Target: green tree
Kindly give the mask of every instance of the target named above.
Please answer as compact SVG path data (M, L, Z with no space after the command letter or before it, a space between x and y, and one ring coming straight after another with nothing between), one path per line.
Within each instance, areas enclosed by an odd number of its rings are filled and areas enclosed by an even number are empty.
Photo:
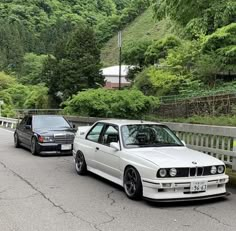
M124 48L124 50L122 56L123 61L127 64L132 65L136 65L140 67L143 67L145 64L145 53L150 45L151 43L151 41L135 41L131 43L128 43Z
M55 59L50 57L45 64L45 67L43 72L44 78L49 88L49 93L53 94L54 98L58 97L58 94L61 94L63 99L65 99L75 94L79 91L89 88L95 88L104 83L104 79L101 74L100 71L101 66L100 61L100 51L95 36L94 31L89 27L85 25L80 25L76 32L73 33L72 36L59 47L59 51L56 51L55 55Z
M202 47L202 51L204 54L208 54L213 52L218 56L221 61L222 65L221 65L225 72L226 71L232 71L236 72L236 64L235 66L236 60L236 23L233 23L219 29L214 33L211 35L205 37L203 41Z
M161 96L171 94L177 94L180 87L183 83L185 78L183 76L174 74L168 70L158 69L154 67L150 67L145 69L137 76L134 84L134 88L141 90L144 94L149 95Z
M20 77L19 78L20 82L24 84L28 84L32 85L42 83L42 81L43 81L41 77L43 66L44 63L47 57L46 55L37 55L33 53L26 53L24 57L23 62L20 73Z
M167 17L167 16L174 20L181 25L186 28L186 35L193 38L203 34L210 34L216 30L216 29L229 24L235 22L236 10L236 4L235 0L213 0L209 1L203 0L153 0L154 4L154 8L156 17L160 19Z
M168 52L169 50L179 46L181 45L181 43L180 39L175 36L172 35L160 40L154 42L150 45L145 53L145 63L148 64L154 64L159 63L159 59L165 59L168 54Z

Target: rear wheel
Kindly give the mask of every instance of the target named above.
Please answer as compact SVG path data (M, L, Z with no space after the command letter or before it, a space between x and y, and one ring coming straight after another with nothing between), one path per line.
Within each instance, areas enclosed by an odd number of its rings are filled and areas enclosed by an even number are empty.
M38 155L39 153L37 147L37 141L35 137L33 137L31 141L31 151L32 155Z
M20 146L19 137L18 139L18 135L16 132L14 135L14 144L15 148L19 148Z
M81 175L85 175L87 172L87 167L86 162L84 156L82 152L78 151L75 158L75 167L77 174Z
M141 199L142 197L142 185L140 176L138 172L134 167L130 166L126 168L124 175L124 189L126 194L128 198L135 200Z

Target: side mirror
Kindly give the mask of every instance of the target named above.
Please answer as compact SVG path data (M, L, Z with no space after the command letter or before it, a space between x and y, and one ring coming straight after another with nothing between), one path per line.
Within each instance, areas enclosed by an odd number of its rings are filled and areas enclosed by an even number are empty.
M110 147L116 150L116 151L120 151L120 146L118 142L111 142L110 145Z
M31 129L31 125L25 125L25 129L30 130Z
M186 145L185 141L181 140L181 142L182 142L185 147Z

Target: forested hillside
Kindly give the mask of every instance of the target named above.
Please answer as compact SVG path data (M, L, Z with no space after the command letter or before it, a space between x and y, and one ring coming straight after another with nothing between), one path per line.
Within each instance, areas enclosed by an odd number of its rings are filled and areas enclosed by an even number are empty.
M210 94L218 89L225 90L236 91L236 84L234 81L236 77L236 0L192 0L188 1L184 0L153 0L152 8L156 24L168 21L170 26L173 30L166 29L161 38L156 33L156 37L151 39L141 40L133 36L129 38L129 44L124 44L123 51L123 63L132 65L136 65L137 68L130 73L130 79L133 80L133 87L142 91L147 95L163 96L174 95L186 95L186 97L196 95Z
M135 104L131 113L131 106L122 112L113 113L117 108L126 103L132 106L133 99L130 94L125 97L123 93L108 93L102 89L85 91L98 88L104 84L104 80L99 71L103 65L115 64L117 59L117 40L116 36L118 30L123 30L124 45L122 51L122 63L137 66L129 74L132 85L130 90L144 99L154 101L156 106L158 101L151 97L167 97L173 95L177 95L181 97L196 95L207 95L219 89L223 91L236 91L236 0L89 0L0 0L0 100L4 100L3 111L4 115L10 116L14 113L13 108L30 108L65 107L65 112L76 113L83 108L80 114L90 115L93 110L98 114L102 116L108 102L106 97L110 97L117 104L111 105L112 111L108 111L107 115L122 117L133 113L137 115L140 109L138 100ZM87 112L81 103L86 103ZM123 99L123 104L118 104L119 100ZM102 63L100 58L102 49Z
M146 9L149 5L149 1L145 0L31 0L0 0L0 99L4 100L3 113L9 115L13 112L12 108L25 108L58 107L60 103L79 91L90 88L96 88L105 82L99 71L101 67L100 58L100 49L106 41L114 35L118 30L123 28L132 21ZM42 97L32 97L33 91L35 95L42 95ZM16 101L19 95L22 100ZM34 84L35 88L31 87Z
M123 50L125 50L130 44L134 43L151 41L160 39L164 37L169 34L174 33L174 28L172 28L171 21L168 19L164 19L159 21L154 19L154 10L150 7L146 10L132 22L125 27L122 32L122 36ZM108 41L102 48L101 55L101 59L104 66L108 66L117 65L119 58L119 50L117 44L118 39L116 35Z

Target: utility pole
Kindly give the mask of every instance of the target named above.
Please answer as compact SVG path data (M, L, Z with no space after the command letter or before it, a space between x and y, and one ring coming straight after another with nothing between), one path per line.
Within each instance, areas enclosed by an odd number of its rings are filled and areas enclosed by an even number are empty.
M122 53L122 33L120 30L118 33L118 41L119 55L119 90L121 90L121 67L122 57L121 59Z

